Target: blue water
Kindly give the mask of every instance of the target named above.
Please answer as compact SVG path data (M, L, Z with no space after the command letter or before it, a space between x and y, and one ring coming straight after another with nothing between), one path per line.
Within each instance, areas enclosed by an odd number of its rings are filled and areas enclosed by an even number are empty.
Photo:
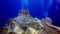
M50 0L29 0L27 1L27 0L24 2L23 3L25 3L24 5L21 3L22 1L21 0L0 0L0 26L4 26L6 24L6 22L9 18L13 18L16 17L18 15L18 11L21 10L22 7L24 7L25 9L27 9L27 7L30 13L30 14L32 17L36 17L40 19L45 18L46 16L50 17L52 20L54 22L52 23L53 25L60 26L60 5L56 3L56 1L50 1ZM56 4L58 6L58 10L56 10ZM26 3L25 2L26 2Z

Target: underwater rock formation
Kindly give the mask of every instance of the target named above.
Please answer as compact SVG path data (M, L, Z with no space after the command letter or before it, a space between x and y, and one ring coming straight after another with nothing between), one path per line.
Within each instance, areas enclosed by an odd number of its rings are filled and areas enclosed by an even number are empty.
M8 30L4 31L8 34L60 34L60 27L59 27L52 25L52 20L49 18L48 17L44 18L41 20L37 18L34 18L31 16L30 15L28 11L29 10L24 9L22 10L20 10L18 16L14 18L10 18L7 22L6 26L3 26ZM3 33L4 33L4 32L3 31Z

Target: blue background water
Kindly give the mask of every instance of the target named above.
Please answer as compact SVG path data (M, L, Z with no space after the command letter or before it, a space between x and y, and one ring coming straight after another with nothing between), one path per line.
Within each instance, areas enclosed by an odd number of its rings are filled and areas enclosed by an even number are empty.
M52 24L58 26L60 26L60 4L57 4L56 0L51 1L53 0L49 1L51 0L28 0L28 3L27 0L23 1L26 2L25 5L22 5L21 1L22 2L21 0L0 0L0 26L4 26L6 23L7 19L16 17L18 14L18 10L19 10L24 7L26 10L28 8L29 11L31 16L36 17L40 19L45 18L47 16L51 18L53 22Z

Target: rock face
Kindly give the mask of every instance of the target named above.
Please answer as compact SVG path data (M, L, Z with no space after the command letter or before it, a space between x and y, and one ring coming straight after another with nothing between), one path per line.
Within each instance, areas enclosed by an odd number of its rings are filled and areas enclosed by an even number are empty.
M4 33L7 33L7 34L60 34L60 30L59 29L60 27L58 28L50 23L52 23L52 20L50 18L47 17L41 20L37 18L34 18L29 15L28 12L26 12L27 10L21 10L22 12L18 14L18 16L14 18L9 19L3 31ZM7 28L7 30L5 28ZM26 13L25 12L26 12ZM6 30L6 31L5 30ZM5 32L4 31L5 31Z

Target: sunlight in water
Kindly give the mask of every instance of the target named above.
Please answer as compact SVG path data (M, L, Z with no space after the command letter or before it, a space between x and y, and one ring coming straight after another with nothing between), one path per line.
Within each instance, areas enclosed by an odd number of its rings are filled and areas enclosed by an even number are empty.
M21 0L21 9L28 9L28 0Z
M43 13L43 17L47 17L48 15L48 10L51 6L54 0L40 0L41 10L42 8Z

